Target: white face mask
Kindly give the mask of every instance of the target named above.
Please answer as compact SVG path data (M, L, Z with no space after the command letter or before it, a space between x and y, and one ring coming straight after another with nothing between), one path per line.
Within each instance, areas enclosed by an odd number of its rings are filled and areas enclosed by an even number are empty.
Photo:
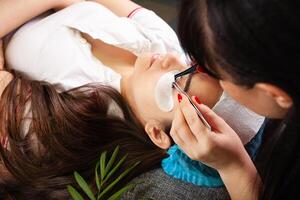
M265 118L264 117L259 115L248 109L244 106L240 104L229 96L226 92L223 92L223 93L220 99L213 108L212 110L225 120L228 125L238 134L240 138L243 143L244 144L248 143L257 133L263 123Z
M161 110L165 112L171 112L174 106L173 93L172 83L175 81L174 75L180 72L177 70L172 71L168 72L161 76L156 85L155 90L155 101L157 105Z

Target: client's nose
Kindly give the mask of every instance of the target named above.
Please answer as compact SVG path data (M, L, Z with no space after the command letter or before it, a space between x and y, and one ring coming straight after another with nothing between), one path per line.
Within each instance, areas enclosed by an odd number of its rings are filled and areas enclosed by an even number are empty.
M169 70L175 70L175 69L180 71L186 69L186 67L180 60L180 58L178 54L176 54L168 53L168 55L167 53L163 59L162 64L162 69Z

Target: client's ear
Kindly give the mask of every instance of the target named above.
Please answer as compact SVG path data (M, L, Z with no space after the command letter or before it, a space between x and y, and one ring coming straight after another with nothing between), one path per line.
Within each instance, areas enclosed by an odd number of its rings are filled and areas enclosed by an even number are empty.
M255 86L267 92L270 96L274 98L275 102L282 108L288 109L289 108L293 105L293 101L291 97L285 91L278 87L271 84L263 83L259 83Z
M145 130L146 132L154 144L162 149L167 149L171 146L171 142L170 138L167 133L166 134L162 128L162 127L161 123L156 120L151 120L147 122L146 121Z

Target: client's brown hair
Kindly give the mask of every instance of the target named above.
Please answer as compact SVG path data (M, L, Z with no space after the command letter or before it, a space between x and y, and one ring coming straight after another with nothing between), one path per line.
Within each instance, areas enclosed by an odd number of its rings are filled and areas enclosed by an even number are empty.
M143 128L134 115L121 95L113 89L102 85L87 85L64 92L58 92L55 87L45 82L31 81L15 77L6 88L0 100L0 133L7 135L9 143L9 150L0 147L0 153L1 159L0 168L5 168L12 177L3 176L4 170L0 173L0 199L70 199L66 189L66 184L75 185L72 171L76 170L91 182L94 182L94 168L101 152L105 150L111 152L118 144L122 155L129 153L123 168L127 168L136 162L141 161L127 181L138 175L159 165L162 158L166 156L166 152L155 146L149 139ZM122 110L124 118L114 114L109 114L109 108L113 101Z

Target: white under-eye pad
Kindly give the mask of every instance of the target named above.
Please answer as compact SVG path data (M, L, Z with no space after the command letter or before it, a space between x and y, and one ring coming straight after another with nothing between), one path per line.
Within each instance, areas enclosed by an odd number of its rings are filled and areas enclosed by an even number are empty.
M179 73L181 71L175 70L168 72L161 76L156 85L155 90L155 100L157 105L161 110L165 112L169 112L173 109L174 105L173 94L173 90L172 85L175 80L175 74Z

